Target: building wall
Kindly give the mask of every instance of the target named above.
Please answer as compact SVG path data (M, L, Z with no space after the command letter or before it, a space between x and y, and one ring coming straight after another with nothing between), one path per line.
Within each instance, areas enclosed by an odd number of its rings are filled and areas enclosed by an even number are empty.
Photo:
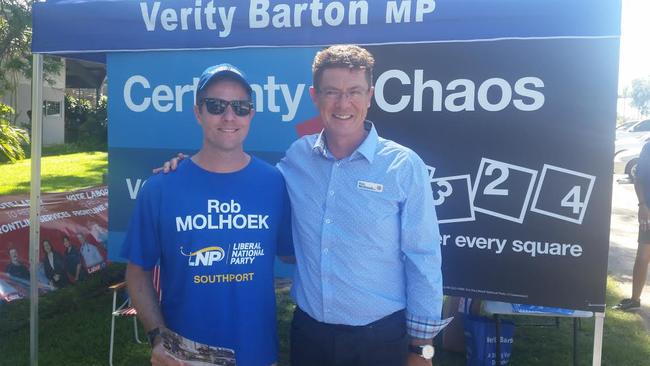
M60 75L50 76L55 81L53 86L44 81L43 90L43 98L44 104L48 107L43 115L43 146L52 145L64 143L64 122L65 112L64 108L65 74L65 64L61 70ZM17 116L16 123L23 126L31 124L27 111L31 110L31 80L20 75L18 79L18 85L15 94L9 93L1 98L2 102L9 105L14 108Z

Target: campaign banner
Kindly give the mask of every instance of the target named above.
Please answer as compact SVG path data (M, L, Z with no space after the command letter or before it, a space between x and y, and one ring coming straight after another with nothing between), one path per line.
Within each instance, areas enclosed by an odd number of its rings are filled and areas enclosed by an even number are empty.
M618 40L555 39L551 40L508 40L489 42L369 47L376 58L375 101L367 117L374 121L381 135L399 142L415 150L428 165L442 239L444 290L446 294L582 310L604 311L605 287L607 264L616 107Z
M107 264L108 214L108 186L98 186L69 192L43 194L41 198L39 265L38 272L39 292L46 292L71 285L104 268ZM8 302L28 296L30 283L29 254L30 201L28 195L0 196L0 301Z
M33 4L33 52L68 54L77 53L99 53L125 51L180 50L246 47L307 46L340 43L375 44L428 42L433 40L454 42L481 39L552 37L616 37L619 33L620 0L593 1L589 0L529 0L523 1L501 0L396 0L374 1L306 0L192 0L50 0Z
M374 122L380 135L414 149L428 166L442 238L444 290L446 294L528 304L595 311L604 311L615 112L618 39L569 37L556 39L506 39L469 42L440 42L368 46L376 58L374 98L367 117ZM321 47L294 47L286 48L216 50L109 54L109 107L110 225L109 258L117 260L136 195L153 169L179 152L192 153L201 148L201 130L191 112L199 74L208 66L227 61L243 69L252 85L256 113L244 149L274 164L292 142L302 135L319 132L322 128L309 94L312 58Z

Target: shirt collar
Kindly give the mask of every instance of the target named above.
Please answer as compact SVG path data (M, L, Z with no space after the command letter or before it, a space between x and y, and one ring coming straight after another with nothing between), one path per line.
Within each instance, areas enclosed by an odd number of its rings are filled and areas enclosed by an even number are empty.
M371 164L373 162L377 144L378 142L378 135L374 124L370 121L366 120L364 123L364 129L369 133L363 141L351 155L351 157L357 154L363 155ZM314 144L312 150L326 158L330 155L327 150L326 137L323 129L318 135Z

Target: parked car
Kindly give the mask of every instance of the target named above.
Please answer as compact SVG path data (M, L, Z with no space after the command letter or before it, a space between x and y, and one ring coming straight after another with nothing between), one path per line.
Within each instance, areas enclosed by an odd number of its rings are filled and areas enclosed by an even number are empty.
M636 177L636 169L639 156L642 148L645 143L650 140L650 119L646 119L641 121L635 122L629 125L623 125L618 127L616 133L614 163L614 174L626 174L633 179Z
M638 150L646 141L650 141L650 119L646 119L635 123L627 128L617 129L616 133L615 148L615 156L623 152L623 151Z
M621 131L626 130L639 122L640 121L627 121L629 122L624 122L618 125L616 128L617 131Z
M633 181L636 177L636 175L638 160L645 141L643 141L634 146L632 146L627 149L617 152L614 157L614 174L627 174Z

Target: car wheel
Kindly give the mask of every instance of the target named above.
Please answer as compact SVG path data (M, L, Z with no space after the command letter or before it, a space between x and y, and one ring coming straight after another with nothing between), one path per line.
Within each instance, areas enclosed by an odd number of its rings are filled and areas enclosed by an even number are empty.
M633 159L628 162L628 163L625 169L625 173L629 175L629 176L632 180L636 179L637 173L637 165L638 159Z

